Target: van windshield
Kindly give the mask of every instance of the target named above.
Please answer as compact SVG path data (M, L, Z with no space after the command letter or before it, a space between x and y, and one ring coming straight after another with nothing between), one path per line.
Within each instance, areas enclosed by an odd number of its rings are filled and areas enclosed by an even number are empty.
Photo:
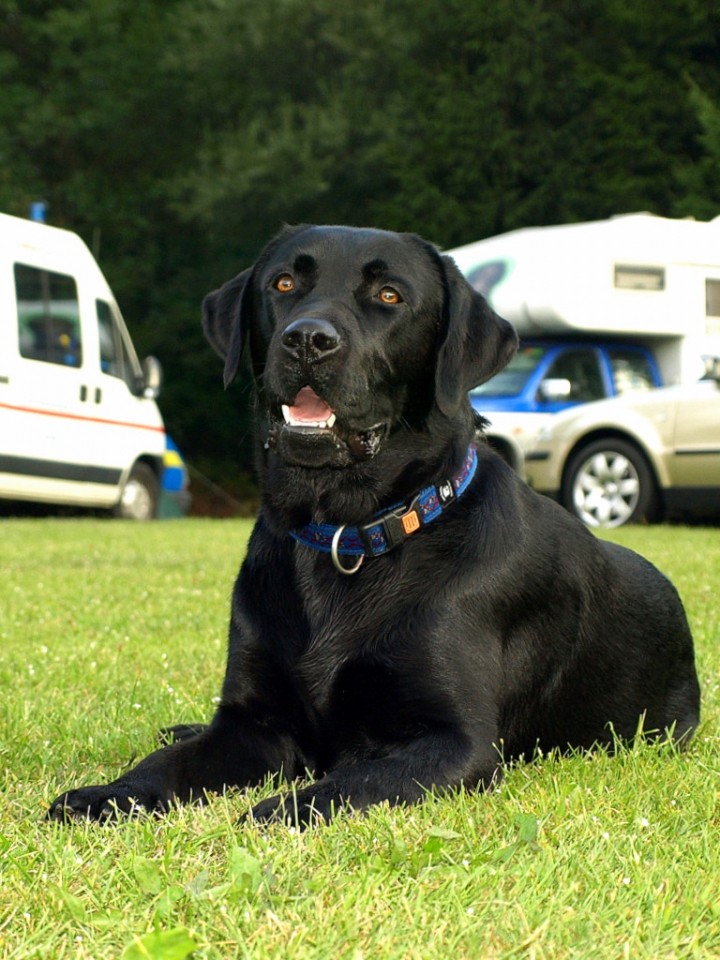
M546 348L539 346L527 346L521 348L505 368L490 380L471 390L471 396L500 397L515 396L521 393L528 381L547 352Z

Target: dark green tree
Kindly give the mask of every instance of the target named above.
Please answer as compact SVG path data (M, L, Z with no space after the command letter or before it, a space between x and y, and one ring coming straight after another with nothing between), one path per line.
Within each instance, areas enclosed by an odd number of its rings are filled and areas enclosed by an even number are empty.
M42 0L0 0L0 209L22 215L33 198L49 201L52 222L78 230L98 254L141 351L157 353L167 371L162 405L170 431L190 458L219 477L249 466L248 380L221 394L221 365L203 341L198 321L201 296L249 264L282 222L342 222L416 231L447 247L522 226L599 218L633 210L706 218L720 214L720 7L710 0L493 0L369 0L359 5L333 0Z

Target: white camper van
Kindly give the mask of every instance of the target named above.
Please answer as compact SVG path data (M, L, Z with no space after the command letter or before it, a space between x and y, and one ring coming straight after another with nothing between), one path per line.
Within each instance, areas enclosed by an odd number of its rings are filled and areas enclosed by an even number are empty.
M160 366L153 357L140 364L111 290L87 247L75 233L0 213L0 499L113 509L118 516L147 520L156 514L166 443L164 424L155 401L160 385Z
M659 386L697 381L704 373L703 356L720 356L720 216L709 222L675 220L643 213L618 216L603 221L521 229L448 251L471 284L488 298L496 311L514 324L522 340L520 353L502 373L470 394L474 407L491 420L488 437L514 466L554 414L575 405Z

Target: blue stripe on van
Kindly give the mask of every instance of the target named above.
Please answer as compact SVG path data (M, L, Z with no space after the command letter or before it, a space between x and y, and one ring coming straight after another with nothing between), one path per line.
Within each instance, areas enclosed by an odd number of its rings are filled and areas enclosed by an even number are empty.
M111 485L118 485L123 471L119 469L99 467L83 464L66 463L29 458L0 455L0 473L6 473L63 480L97 483Z

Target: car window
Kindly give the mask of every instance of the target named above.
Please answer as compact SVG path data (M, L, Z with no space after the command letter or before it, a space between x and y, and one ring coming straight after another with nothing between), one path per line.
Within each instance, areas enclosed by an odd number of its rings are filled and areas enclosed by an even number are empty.
M595 351L587 349L572 349L564 352L552 363L546 375L546 379L563 379L570 382L570 391L569 400L573 402L588 402L604 398L606 394L598 358Z
M477 387L471 391L473 396L479 395L491 397L514 396L520 393L531 376L547 352L545 348L538 346L521 347L505 368L489 381Z
M68 366L79 367L82 363L82 347L77 286L74 277L16 263L14 267L20 354L23 358Z
M618 395L623 395L631 392L648 390L653 388L655 384L652 370L648 358L639 352L617 349L609 350L609 356L614 382L615 390Z

